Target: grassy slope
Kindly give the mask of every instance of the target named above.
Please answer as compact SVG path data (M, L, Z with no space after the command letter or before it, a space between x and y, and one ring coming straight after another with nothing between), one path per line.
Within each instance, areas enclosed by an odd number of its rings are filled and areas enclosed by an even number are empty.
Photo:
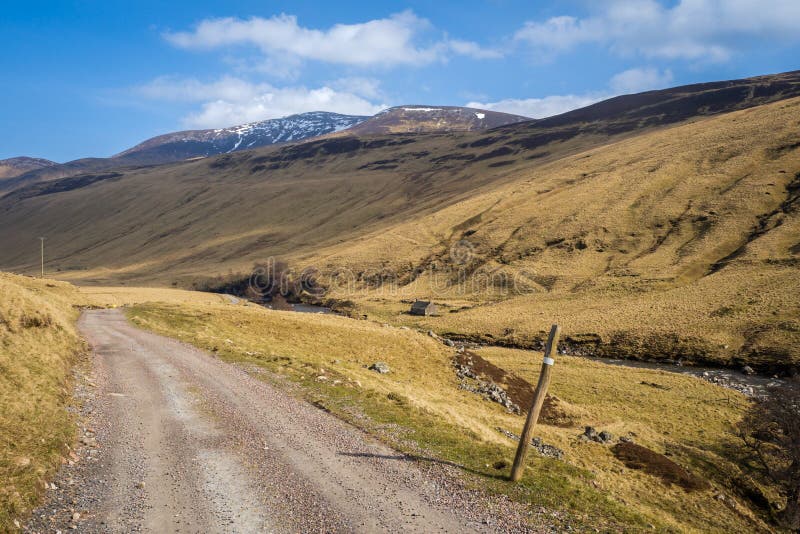
M62 276L93 283L129 281L168 283L190 281L191 277L247 268L268 256L317 257L321 248L362 240L516 180L559 158L654 129L796 95L800 92L800 72L748 79L690 86L620 97L542 121L517 124L488 132L339 138L232 154L192 162L140 169L119 169L113 173L99 173L24 189L0 199L0 268L26 273L36 267L33 246L40 235L48 236L48 253L53 269L62 269Z
M507 469L494 469L494 462L511 460L515 444L496 431L497 426L519 433L523 419L460 388L451 363L452 350L415 331L337 317L269 311L255 306L185 305L181 306L147 305L131 309L132 320L137 324L211 350L224 360L263 367L303 386L308 398L399 446L422 457L433 456L458 463L474 475L472 482L531 504L569 511L566 521L607 529L644 529L649 523L665 530L698 531L751 531L765 528L740 497L726 503L714 497L719 491L735 498L737 467L725 458L727 449L735 442L730 426L740 417L747 403L742 396L690 377L649 370L627 370L577 358L559 357L552 387L573 419L567 428L541 424L536 434L566 451L565 462L532 456L528 473L519 487L501 480ZM641 472L625 468L604 446L577 441L581 426L587 423L620 435L634 431L638 442L659 452L667 451L673 459L711 481L713 489L688 493ZM534 382L539 362L530 352L485 348L482 355ZM378 360L388 362L393 372L381 376L366 367Z
M566 141L544 139L526 150L532 139L562 131L523 125L484 134L424 135L326 141L122 173L122 177L63 192L2 200L0 231L4 264L23 270L36 254L37 235L47 235L49 264L63 276L93 283L143 279L164 285L230 269L243 270L268 256L283 256L299 266L315 265L327 273L352 272L358 293L335 295L356 300L370 313L393 315L399 299L435 295L446 303L481 305L473 310L429 323L435 329L475 334L533 336L558 317L573 338L600 338L605 350L640 356L644 339L656 358L677 355L717 363L756 362L766 370L797 363L800 338L796 277L800 248L796 198L800 160L797 129L799 99L791 99L642 134L608 145L611 123L598 123ZM451 266L449 248L462 237L468 239L477 257L468 267L483 275L501 272L515 277L525 294L509 300L498 290L462 293L438 280L433 291L429 269ZM368 301L388 295L363 289L384 269L398 273L402 287L385 303ZM411 284L415 270L424 273Z
M71 399L71 367L83 348L73 326L78 312L71 306L78 296L74 287L61 282L37 280L0 273L0 401L0 531L10 530L15 517L24 516L37 502L43 490L43 482L59 465L73 439L75 430L72 417L65 410Z
M185 283L193 277L247 268L267 255L290 255L299 250L312 250L378 231L472 195L504 181L509 169L491 171L488 160L464 168L459 162L431 163L436 157L451 155L454 141L470 142L477 134L426 135L377 138L364 143L390 143L377 148L330 155L322 144L316 153L292 159L292 153L309 150L306 145L233 154L224 157L121 173L123 177L63 192L23 198L3 198L0 213L0 241L3 245L2 267L21 273L31 269L30 242L38 235L48 235L47 252L52 270L60 269L62 277L94 283L145 281L166 285L174 281ZM582 138L552 149L559 154L580 149L588 142ZM389 168L373 162L396 160ZM476 151L469 148L463 152L474 155ZM270 161L274 156L288 161ZM516 166L527 166L521 159Z
M424 322L430 328L525 342L558 318L572 339L593 339L601 344L599 352L641 357L674 358L738 365L747 360L770 372L797 365L800 334L797 269L800 251L797 205L789 205L800 174L797 126L800 101L792 99L659 130L602 146L607 137L586 135L468 164L443 157L482 156L529 138L526 130L487 134L375 138L357 150L334 153L323 143L232 155L217 159L137 171L122 178L66 192L16 200L0 213L0 242L7 244L4 262L27 262L38 235L49 235L48 254L63 276L93 282L146 279L164 285L230 269L243 270L270 255L287 258L298 266L314 265L327 274L351 272L357 291L334 291L336 297L355 300L365 312L402 322L399 300L434 295L446 304L475 306L472 310ZM463 292L428 275L451 266L450 247L463 237L471 243L476 259L466 267L484 276L503 273L516 278L524 294L508 299L500 290ZM385 269L399 274L400 289L369 291L368 282ZM297 152L309 151L307 157L272 161ZM372 142L392 144L365 149ZM550 155L529 160L544 150ZM490 167L501 160L510 165Z
M347 266L355 273L389 267L402 273L418 267L425 272L413 283L397 288L339 292L338 297L356 299L365 311L395 321L411 321L398 313L407 307L397 300L436 295L447 304L473 306L472 310L421 321L424 326L440 330L523 338L537 335L557 319L573 337L598 334L606 343L621 332L633 335L618 348L629 355L648 355L639 342L652 334L665 339L674 333L680 339L660 347L650 339L653 357L676 356L682 344L688 357L720 363L749 360L769 368L774 362L800 362L800 303L797 299L800 225L797 202L787 202L797 194L800 158L798 127L800 100L793 99L642 136L568 157L521 174L512 183L369 238L309 255L304 261L331 270ZM429 274L433 263L438 277L450 261L449 247L462 237L470 241L477 257L468 267L480 273L505 272L517 279L523 295L500 295L498 291L462 292L459 286L448 286ZM713 266L722 260L723 268L711 274Z

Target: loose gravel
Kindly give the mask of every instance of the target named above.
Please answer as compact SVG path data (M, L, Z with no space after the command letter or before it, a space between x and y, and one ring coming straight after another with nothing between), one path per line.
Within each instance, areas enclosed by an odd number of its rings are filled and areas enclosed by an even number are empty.
M81 406L81 446L74 451L49 490L45 505L36 511L24 530L31 532L308 532L552 532L552 512L529 507L468 487L459 468L442 462L420 461L395 451L334 416L194 347L132 327L118 309L85 311L78 325L94 349L92 368L79 370L75 394Z

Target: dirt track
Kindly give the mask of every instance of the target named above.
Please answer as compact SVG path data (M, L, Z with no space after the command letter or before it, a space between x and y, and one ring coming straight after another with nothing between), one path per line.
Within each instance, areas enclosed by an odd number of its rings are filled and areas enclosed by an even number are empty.
M67 485L64 495L53 494L28 527L29 532L75 525L83 532L210 532L389 531L446 532L523 530L525 511L503 500L488 501L478 492L466 490L447 467L422 465L397 453L335 417L250 376L245 371L177 341L145 332L130 325L119 310L86 311L78 326L94 348L94 375L97 385L89 435L96 435L97 444L90 440L88 455L73 472L60 475L60 484ZM74 510L79 510L80 519L70 518Z

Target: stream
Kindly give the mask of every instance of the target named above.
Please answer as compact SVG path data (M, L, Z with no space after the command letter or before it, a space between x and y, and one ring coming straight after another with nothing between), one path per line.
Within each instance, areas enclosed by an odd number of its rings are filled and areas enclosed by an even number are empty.
M668 372L694 376L723 387L737 391L749 397L761 397L765 395L768 388L787 384L787 380L783 378L777 378L754 374L748 374L734 369L680 365L671 363L647 362L635 360L616 359L585 356L573 356L600 362L609 365L633 368L659 370ZM340 315L327 307L302 303L291 304L291 312L306 313ZM479 348L484 345L466 344L457 341L455 342L436 336L439 340L456 347Z
M685 366L675 364L648 362L643 362L632 360L610 359L586 357L589 359L612 365L626 367L652 369L694 376L726 388L732 389L751 397L760 397L765 395L768 388L787 384L786 379L778 378L773 378L755 374L748 374L733 369L705 367Z
M765 397L769 388L789 384L789 379L770 377L756 374L750 374L730 368L697 366L687 366L673 363L655 362L647 362L635 360L606 358L578 355L569 355L569 356L598 362L608 365L632 368L658 370L667 372L694 376L719 386L737 391L749 397ZM485 344L454 342L445 338L434 336L446 344L457 348L474 349L491 346ZM518 349L533 354L537 352L526 349ZM560 356L566 355L559 352Z

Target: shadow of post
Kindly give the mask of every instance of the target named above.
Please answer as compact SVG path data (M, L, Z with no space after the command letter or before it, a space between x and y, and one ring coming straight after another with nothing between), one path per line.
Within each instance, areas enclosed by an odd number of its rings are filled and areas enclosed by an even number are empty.
M506 476L500 473L496 474L490 472L477 470L455 462L413 454L401 454L391 455L360 452L343 452L339 451L337 455L359 458L369 458L383 460L388 460L421 463L431 463L455 468L478 476L500 480L507 480Z

